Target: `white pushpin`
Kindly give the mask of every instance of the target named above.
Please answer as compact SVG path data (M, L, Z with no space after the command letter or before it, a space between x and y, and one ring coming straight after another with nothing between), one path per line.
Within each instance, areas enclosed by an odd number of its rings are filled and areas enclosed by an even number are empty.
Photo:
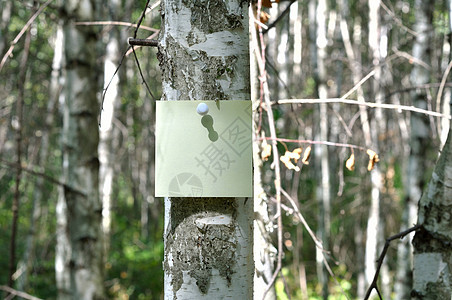
M204 103L200 103L199 105L198 103L197 110L196 108L198 114L202 115L206 115L208 113L209 109L208 105Z

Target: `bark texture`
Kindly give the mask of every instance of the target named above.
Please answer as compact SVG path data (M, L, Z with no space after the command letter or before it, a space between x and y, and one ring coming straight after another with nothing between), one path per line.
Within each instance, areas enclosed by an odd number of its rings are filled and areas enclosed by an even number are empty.
M116 156L115 149L115 129L113 123L115 111L120 102L119 79L119 75L114 75L120 60L120 47L119 32L115 27L110 32L106 49L104 67L104 89L107 89L104 95L100 123L100 138L98 151L100 164L99 177L100 186L99 187L102 206L102 228L104 236L104 246L105 254L107 254L110 246L110 242L112 201L112 193L114 177L114 169ZM109 17L113 20L117 19L116 15L120 10L120 4L118 0L111 0L109 4Z
M413 289L411 293L412 299L451 299L452 295L452 254L451 250L452 240L452 150L451 146L452 142L452 135L450 131L448 138L438 161L427 188L424 192L419 204L419 211L418 224L424 225L416 234L413 241L414 251Z
M320 163L320 179L318 188L318 222L317 235L322 242L324 248L329 250L330 229L331 225L330 215L331 205L330 182L330 173L328 149L327 145L322 145L316 148L316 155ZM316 42L317 60L315 70L315 74L318 96L321 99L327 99L328 93L326 82L327 81L326 60L328 40L327 35L327 19L328 9L326 0L317 1L316 14ZM329 274L324 264L325 254L323 250L316 247L316 256L317 274L319 283L322 287L322 298L326 300L329 295L328 283L329 279ZM319 140L328 140L329 131L328 128L328 113L326 104L320 104L319 112L320 126L320 135Z
M95 28L91 26L75 26L74 21L90 21L98 19L96 14L102 7L93 0L89 1L68 0L63 2L62 12L65 17L63 28L64 38L64 46L65 72L62 143L63 149L63 172L62 181L67 185L61 191L57 206L57 238L56 261L55 265L58 293L58 299L104 299L101 220L102 207L99 197L99 171L98 148L99 139L98 128L98 114L99 102L98 93L101 89L101 75L102 65L98 59L101 55L96 51L98 43L98 36Z
M371 284L376 271L376 262L384 226L383 220L380 216L381 210L381 199L382 179L381 170L377 164L370 174L371 184L371 195L369 212L366 231L365 266L365 277L367 286ZM372 53L372 61L375 71L373 84L370 98L381 99L382 93L380 85L382 77L380 48L381 29L380 16L380 0L368 0L369 12L369 23L368 27L369 33L368 40L369 44L369 48ZM371 120L369 128L366 124L367 114L361 113L361 120L363 123L363 130L366 137L366 146L379 153L378 136L379 132L384 132L381 128L383 122L383 118L381 109L375 109L375 117ZM367 139L370 139L368 144Z
M42 132L41 145L39 153L38 165L46 165L49 155L49 149L51 145L51 129L54 124L55 114L58 105L58 101L60 96L61 86L60 82L63 50L63 33L60 23L57 27L54 48L54 54L52 66L52 70L50 79L49 98L47 106L47 112L45 119L44 129ZM40 222L42 215L42 204L45 203L45 179L39 176L36 180L36 186L33 190L32 203L32 208L30 220L30 226L22 261L19 266L23 272L21 276L17 280L17 289L22 292L28 288L28 283L33 262L35 258L37 236L39 232Z
M425 183L423 170L427 168L427 149L431 149L430 145L432 140L430 133L430 126L428 117L424 115L412 113L410 120L411 125L410 138L410 153L408 161L407 173L406 198L406 212L401 229L402 231L413 225L416 221L418 202L420 200ZM416 19L415 30L417 33L416 40L413 46L413 58L423 62L429 66L431 63L431 47L433 30L432 23L434 1L430 0L419 0L415 2L415 11ZM412 285L412 263L413 259L412 254L413 250L410 241L413 235L410 235L406 242L402 242L398 248L398 262L397 279L395 287L397 299L408 299L410 294ZM414 64L411 74L411 82L413 86L418 86L429 83L431 70L418 64ZM427 97L426 90L422 89L418 89L411 94L413 101L413 105L420 108L427 109Z
M165 299L252 299L253 276L252 199L236 198L165 198L165 249L164 254L165 290ZM225 1L180 0L166 0L161 3L162 25L158 56L162 72L163 100L250 100L248 17L248 2L235 0Z

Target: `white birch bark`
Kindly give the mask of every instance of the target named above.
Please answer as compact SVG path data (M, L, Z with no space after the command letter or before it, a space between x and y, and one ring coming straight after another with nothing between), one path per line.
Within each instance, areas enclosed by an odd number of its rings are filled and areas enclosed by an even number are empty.
M382 183L381 172L378 164L371 172L371 205L369 209L369 213L367 225L367 229L365 255L365 276L368 287L372 281L376 270L376 266L379 237L382 233L380 214L380 198ZM380 0L368 0L369 10L369 49L372 54L371 58L375 69L373 92L372 97L381 101L381 90L379 86L382 82L381 70L380 61L381 63L380 50L380 17L379 13L380 9ZM381 130L381 126L383 119L381 109L375 109L375 119L372 120L368 134L370 135L371 141L368 146L378 153L378 134ZM367 112L364 117L367 118Z
M165 299L252 299L254 265L253 256L252 199L238 198L165 198L165 214L164 287ZM248 18L248 2L233 0L224 2L217 0L205 2L198 0L177 1L167 0L161 3L162 25L158 55L162 72L163 100L246 100L250 100ZM220 218L227 221L219 222Z
M410 151L408 162L407 173L405 214L401 230L407 229L416 223L418 202L421 197L424 183L424 173L420 170L425 170L426 166L426 149L429 149L430 139L429 119L423 114L411 114ZM413 47L413 55L414 59L424 62L430 66L430 53L432 29L432 18L434 1L417 0L414 7L416 19L415 30L417 34ZM412 273L413 249L410 241L414 235L410 235L404 239L408 240L400 244L398 251L398 265L395 289L397 299L406 299L410 297L412 282ZM414 64L411 74L411 82L412 86L422 85L430 82L430 71L423 66ZM414 106L427 109L427 96L424 90L419 89L410 94Z
M287 88L290 83L289 76L289 68L293 66L289 63L290 59L289 57L292 51L289 51L290 48L289 43L289 22L281 22L278 27L279 31L276 38L278 45L277 44L276 59L278 72L278 76L277 83L278 87L277 89L278 93L277 95L278 99L285 99L288 97ZM278 15L283 12L287 8L281 5L278 5ZM284 123L288 123L285 120Z
M57 205L57 242L55 267L58 293L58 299L104 299L104 287L103 272L101 219L102 207L99 197L99 187L98 174L99 170L98 149L99 136L98 129L99 91L101 91L101 80L102 66L98 63L100 55L97 50L98 36L95 28L91 26L75 26L74 21L92 21L98 19L96 14L102 7L93 0L89 1L65 0L62 4L64 45L65 75L64 93L62 145L63 149L63 170L62 181L66 184L61 190Z
M120 58L119 41L119 34L114 27L110 32L106 50L104 68L104 89L108 88L105 93L103 101L100 123L100 137L98 150L100 163L99 178L99 188L102 205L102 228L104 236L104 249L107 255L110 243L112 195L112 187L114 174L115 154L113 145L114 133L113 121L115 108L120 102L119 85L119 75L117 74L113 77L119 63ZM109 2L110 18L115 19L112 13L119 11L120 4L118 0L114 0Z
M444 96L442 100L442 105L441 109L443 114L447 115L451 115L452 93L452 89L447 87L444 92ZM450 122L446 118L442 118L440 125L440 137L441 145L444 145L448 134L450 130ZM444 44L444 48L446 48L446 44L448 49L444 51L445 53L444 65L447 66L448 62L452 56L452 43L449 39L445 39ZM449 24L449 30L452 30L452 0L448 0L447 3L448 8ZM446 56L446 51L447 53L447 59Z
M317 236L320 238L325 249L329 249L330 221L330 191L329 164L328 149L326 145L321 145L315 149L316 154L319 158L321 169L321 175L318 197L318 202L319 210ZM318 0L316 10L316 37L317 67L315 70L315 74L317 85L318 95L320 99L327 99L326 70L325 62L326 56L326 48L328 43L326 27L327 23L327 0ZM317 275L319 279L319 282L322 287L322 295L323 299L327 299L329 294L328 287L328 279L329 275L324 265L324 254L322 249L316 248ZM324 141L328 140L328 119L327 104L320 104L320 109L319 113L320 119L320 140Z
M53 58L49 92L49 100L47 104L47 114L45 118L45 125L42 134L38 165L46 165L49 152L49 145L52 125L54 125L54 115L59 100L61 87L60 83L63 51L63 34L61 25L58 25L55 37L54 48L54 56ZM36 185L33 190L32 209L30 223L30 231L28 236L24 253L23 259L19 264L22 274L17 280L17 290L22 291L27 288L30 271L35 254L36 236L39 229L39 221L41 217L41 205L44 194L44 178L38 176L36 180Z
M452 133L449 131L449 135L433 173L427 188L424 192L419 204L419 211L418 224L423 226L415 235L413 240L414 254L413 289L411 293L412 299L421 299L425 300L442 299L452 299L452 253L451 249L452 239L452 151L451 145L452 143Z
M303 49L302 30L302 23L303 19L302 10L302 5L296 2L291 5L290 10L290 20L292 33L294 37L293 54L293 74L292 78L291 83L297 85L299 81L302 76L301 72L302 54Z

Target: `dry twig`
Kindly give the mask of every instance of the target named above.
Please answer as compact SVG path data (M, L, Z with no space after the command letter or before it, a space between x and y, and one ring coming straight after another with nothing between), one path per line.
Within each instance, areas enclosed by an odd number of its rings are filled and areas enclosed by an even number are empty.
M277 150L276 132L273 111L268 108L267 115L269 124L270 134L272 140L273 162L275 177L276 204L277 228L278 243L277 248L278 253L277 260L277 264L271 279L267 286L263 296L264 300L268 292L273 285L282 267L282 254L283 250L282 239L282 226L281 203L281 184L280 169L278 149ZM261 96L264 100L267 106L271 107L270 96L265 67L265 45L263 39L262 28L258 25L261 48L259 48L256 29L252 28L251 32L255 56L257 60L260 73ZM257 15L259 15L262 5L261 0L259 0L258 3ZM250 9L250 17L254 17L251 7Z
M379 274L384 258L389 247L391 242L396 239L400 239L404 237L408 234L419 229L423 225L416 225L404 231L399 233L392 236L387 239L386 240L384 247L377 261L377 268L372 282L368 289L364 298L364 300L365 300L369 299L371 291L375 289L380 299L383 299L378 288L377 283L378 278Z
M0 290L2 290L10 294L11 295L19 296L19 297L30 300L42 300L42 299L28 294L24 292L15 290L15 289L9 287L4 285L0 285Z
M412 106L408 106L391 104L380 103L368 102L364 102L355 100L339 98L330 98L326 99L284 99L276 101L271 103L271 105L284 104L309 104L332 103L339 103L356 105L369 107L374 108L393 109L399 111L409 111L423 114L431 116L444 118L448 119L452 119L450 115L443 114L438 112L427 110Z
M28 29L34 21L39 15L53 0L49 0L43 4L32 16L11 43L11 45L3 57L0 63L0 73L6 61L11 54L17 43Z

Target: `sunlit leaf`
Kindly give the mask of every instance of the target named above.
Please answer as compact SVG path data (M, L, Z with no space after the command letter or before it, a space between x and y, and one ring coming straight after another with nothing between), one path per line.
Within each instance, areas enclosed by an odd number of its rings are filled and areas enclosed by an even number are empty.
M311 146L308 146L305 151L302 159L302 163L306 165L309 165L309 160L311 152Z
M292 169L298 172L300 171L300 168L292 163L291 159L297 159L297 161L300 157L300 155L289 151L286 151L284 155L280 157L281 162L283 162L288 169ZM298 155L298 157L296 156Z
M263 161L267 161L268 159L271 155L272 148L271 145L269 145L265 139L264 139L261 146L262 147L261 152L261 157Z
M368 171L374 170L373 169L374 167L377 162L379 162L379 158L377 153L374 151L370 149L367 149L367 153L369 156Z
M346 168L351 171L353 171L355 167L355 157L353 152L347 160L346 163Z

